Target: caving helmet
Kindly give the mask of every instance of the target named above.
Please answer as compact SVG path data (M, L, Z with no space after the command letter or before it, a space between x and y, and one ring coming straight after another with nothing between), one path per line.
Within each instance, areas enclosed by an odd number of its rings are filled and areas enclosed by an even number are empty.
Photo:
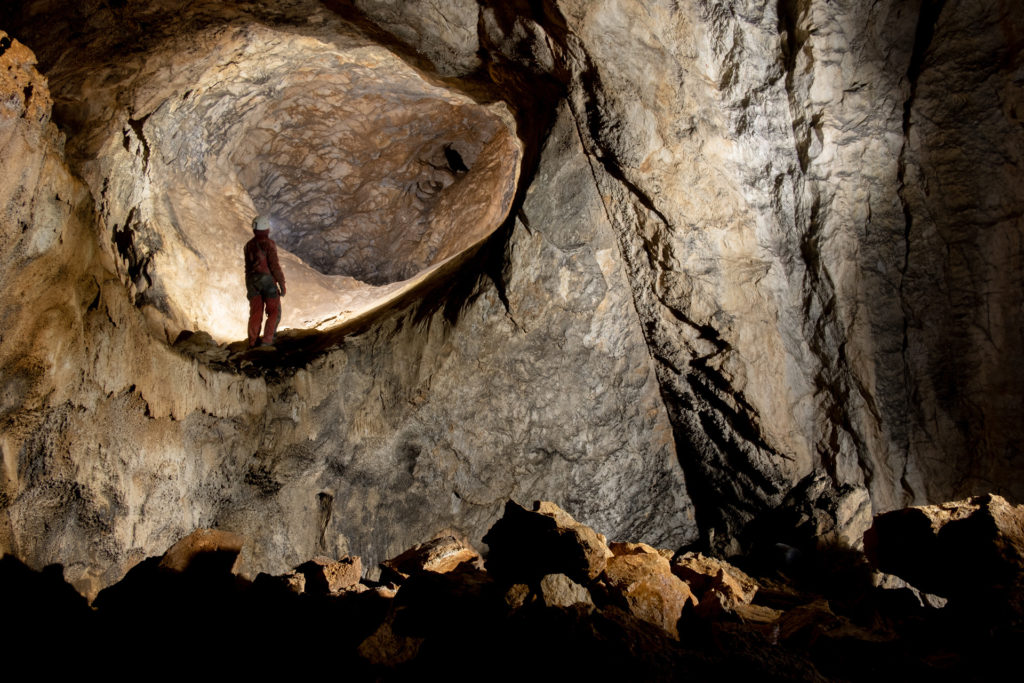
M261 214L253 219L252 226L253 231L265 231L269 234L272 224L270 216L265 214Z

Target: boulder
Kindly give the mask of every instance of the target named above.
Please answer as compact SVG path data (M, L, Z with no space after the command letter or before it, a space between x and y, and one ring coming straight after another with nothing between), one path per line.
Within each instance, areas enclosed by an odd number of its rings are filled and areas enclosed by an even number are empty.
M605 599L624 608L636 617L660 627L677 639L679 635L677 624L687 604L697 605L697 600L687 584L674 575L669 561L652 548L652 551L618 555L608 559L602 577Z
M998 495L988 494L954 502L899 510L877 516L865 536L865 551L871 562L881 571L897 575L922 591L945 597L962 608L1008 610L1019 618L1024 614L1024 506L1013 505Z
M504 600L507 606L513 610L520 608L530 599L532 593L528 585L520 583L516 583L508 587L504 595Z
M447 535L415 546L395 557L381 563L382 575L399 583L411 575L425 572L446 573L452 571L462 563L479 561L480 556L472 547L451 535Z
M689 552L673 559L671 565L673 573L688 584L690 588L699 598L702 603L706 595L713 592L723 598L723 604L730 608L751 603L759 587L757 582L739 569L722 560L706 556L700 553Z
M295 571L305 576L305 592L324 594L336 593L353 588L358 584L362 573L362 565L361 558L357 556L346 556L336 561L323 557L316 557L311 560L296 567Z
M212 529L198 529L176 543L164 553L159 563L160 569L182 572L189 570L201 569L207 571L234 573L244 541L243 537L235 533Z
M540 582L538 596L545 606L569 607L576 604L581 604L593 606L593 601L587 588L575 582L564 574L549 574L542 578Z
M614 542L609 544L609 548L613 555L623 555L634 554L655 553L671 561L675 555L674 551L667 549L663 549L655 548L645 543L619 542Z
M612 554L607 545L605 537L577 521L555 503L536 501L532 512L510 500L506 503L504 516L493 525L482 540L490 546L486 561L486 569L499 580L534 584L548 574L564 574L577 583L587 584L601 574L608 559Z
M273 575L266 573L262 573L258 574L253 584L255 589L265 593L267 592L279 595L298 594L305 592L306 584L306 579L305 575L297 571L291 571L281 575Z
M415 658L418 653L424 639L395 633L390 620L383 623L368 637L358 646L357 651L362 658L372 664L391 668L407 662Z

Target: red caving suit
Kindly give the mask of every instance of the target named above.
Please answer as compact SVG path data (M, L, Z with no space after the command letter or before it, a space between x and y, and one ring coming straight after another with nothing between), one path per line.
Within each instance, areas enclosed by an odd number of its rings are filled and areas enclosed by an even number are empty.
M254 230L254 237L245 244L244 251L246 288L249 301L248 345L253 348L260 340L265 344L273 344L277 327L281 316L280 295L286 294L285 279L279 263L275 242L269 238L269 230ZM267 318L261 339L260 330L265 309Z

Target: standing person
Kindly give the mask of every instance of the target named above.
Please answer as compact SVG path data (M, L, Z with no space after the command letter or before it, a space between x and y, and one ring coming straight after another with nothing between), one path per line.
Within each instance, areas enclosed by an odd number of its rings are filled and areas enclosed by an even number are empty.
M252 225L254 237L244 245L245 276L247 295L249 302L248 345L251 348L262 345L273 345L281 315L280 296L284 296L286 292L285 279L279 263L275 243L269 236L272 221L268 215L261 215L254 219ZM263 322L264 308L267 318L261 339L260 329Z

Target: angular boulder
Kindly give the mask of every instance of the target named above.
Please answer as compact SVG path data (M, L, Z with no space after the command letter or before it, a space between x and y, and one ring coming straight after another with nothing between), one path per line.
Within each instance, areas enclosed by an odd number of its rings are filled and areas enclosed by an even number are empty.
M234 573L244 541L243 537L235 533L213 529L198 529L176 543L164 553L159 563L160 569L182 572L199 569L219 573Z
M588 589L575 582L564 574L549 574L540 580L538 596L545 606L552 607L570 607L577 604L593 606L593 601Z
M295 571L305 576L305 589L306 593L332 594L353 588L358 584L362 574L362 565L361 558L357 556L346 556L336 561L323 557L316 557L311 560L296 567Z
M612 554L603 535L580 523L554 503L537 501L532 512L510 500L506 503L504 516L495 523L482 539L489 547L486 563L487 571L500 580L511 583L519 582L534 585L548 574L564 574L575 582L585 585L600 575Z
M427 571L437 573L448 573L463 563L478 561L480 556L472 547L451 535L447 535L415 546L395 557L381 563L383 578L399 582L413 575Z
M702 603L706 596L714 595L722 597L720 601L728 610L738 605L747 605L751 603L759 587L757 582L739 569L724 561L698 553L688 552L673 559L671 563L672 572L687 584Z
M877 516L865 536L865 551L870 561L881 571L899 576L920 590L945 597L960 606L1004 612L1008 609L1018 617L1024 615L1024 506L1011 504L998 495L989 494L955 502L898 510Z
M678 622L688 604L697 605L697 600L686 583L673 574L669 561L652 548L650 552L633 552L614 556L607 560L602 576L605 598L610 602L624 608L636 617L660 627L673 637L678 638Z

